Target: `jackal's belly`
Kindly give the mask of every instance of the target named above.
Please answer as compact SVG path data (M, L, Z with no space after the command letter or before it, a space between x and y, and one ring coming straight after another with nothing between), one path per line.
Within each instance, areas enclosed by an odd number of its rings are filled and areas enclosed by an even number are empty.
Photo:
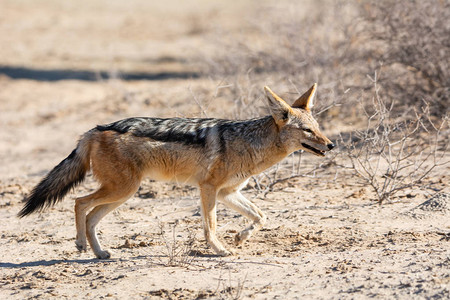
M160 181L178 183L182 184L197 185L198 183L198 178L196 172L185 172L188 170L176 172L172 170L167 170L156 168L152 168L147 170L144 175L149 178L153 180Z
M144 176L154 180L187 184L197 185L199 178L204 173L206 161L205 163L200 156L197 151L185 151L181 153L172 149L172 151L159 151L156 153L152 151L152 157L147 159L147 164L144 171Z

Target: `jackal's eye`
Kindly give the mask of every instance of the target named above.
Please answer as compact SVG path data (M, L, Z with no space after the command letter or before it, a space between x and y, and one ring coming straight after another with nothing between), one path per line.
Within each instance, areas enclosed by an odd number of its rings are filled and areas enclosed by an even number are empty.
M305 132L312 133L312 130L308 128L303 128L301 129Z

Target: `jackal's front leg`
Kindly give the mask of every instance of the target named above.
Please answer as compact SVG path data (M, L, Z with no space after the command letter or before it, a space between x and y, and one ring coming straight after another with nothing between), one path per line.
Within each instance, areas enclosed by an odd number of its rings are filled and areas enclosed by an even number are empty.
M242 215L252 220L253 222L250 226L237 234L235 238L235 244L240 245L251 236L253 232L258 230L262 228L266 221L266 215L255 205L243 196L240 192L235 190L231 191L226 190L222 190L219 194L219 200L223 202L226 206L238 212Z
M216 195L217 193L215 187L210 185L203 185L200 187L201 201L201 206L203 219L203 223L205 238L210 247L215 251L217 255L224 256L231 255L231 252L225 249L225 248L216 237L216 229L217 225L216 212Z

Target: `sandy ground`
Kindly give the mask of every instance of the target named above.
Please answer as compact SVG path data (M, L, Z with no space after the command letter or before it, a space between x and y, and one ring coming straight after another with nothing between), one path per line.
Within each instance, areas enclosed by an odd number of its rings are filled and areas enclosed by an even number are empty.
M201 299L205 298L296 299L358 299L362 298L443 299L450 297L450 215L449 166L442 166L427 180L428 188L423 190L406 190L393 204L377 205L369 188L360 184L354 175L335 166L322 171L316 176L302 176L276 184L270 191L259 190L253 181L244 194L268 214L267 226L239 248L233 245L233 236L248 224L244 218L218 205L219 237L236 255L224 258L215 257L203 239L197 189L187 186L145 181L136 195L99 224L101 243L113 253L109 260L94 259L92 252L80 253L75 249L74 198L92 191L97 186L91 177L60 203L44 212L22 219L16 217L24 197L43 176L72 150L80 134L98 124L131 116L195 116L234 117L238 108L222 82L198 76L196 68L188 63L199 47L204 51L214 51L214 43L208 42L210 31L218 29L240 32L245 26L245 12L250 4L228 5L201 1L152 3L147 1L94 1L76 2L45 1L1 1L0 6L0 155L0 299L50 298L67 299ZM280 176L298 160L295 155L280 166ZM338 129L326 124L325 133L335 138ZM318 159L304 153L302 159L314 165ZM263 105L262 99L255 99L257 107ZM119 79L101 79L110 75Z

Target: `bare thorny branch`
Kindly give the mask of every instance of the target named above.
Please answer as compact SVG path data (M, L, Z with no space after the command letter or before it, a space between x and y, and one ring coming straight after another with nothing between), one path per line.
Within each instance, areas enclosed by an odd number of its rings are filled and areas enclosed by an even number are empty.
M177 240L177 235L176 228L178 224L178 220L171 226L172 234L171 240L167 238L164 223L160 222L159 225L159 235L165 246L167 258L166 266L181 266L186 267L192 265L193 261L195 260L195 256L191 255L193 247L195 241L195 237L193 232L189 231L187 239L183 241Z
M441 134L443 129L448 126L448 117L444 117L438 126L431 121L429 107L426 103L421 112L416 111L415 118L398 120L393 116L394 102L388 103L379 95L378 77L376 72L373 78L369 77L374 85L373 110L372 114L363 109L367 117L367 125L365 129L355 133L356 139L348 141L346 147L347 155L350 159L352 168L362 180L374 189L379 203L391 199L398 192L407 188L420 187L422 182L436 167L448 163L444 158L449 143ZM437 146L443 144L442 149Z

